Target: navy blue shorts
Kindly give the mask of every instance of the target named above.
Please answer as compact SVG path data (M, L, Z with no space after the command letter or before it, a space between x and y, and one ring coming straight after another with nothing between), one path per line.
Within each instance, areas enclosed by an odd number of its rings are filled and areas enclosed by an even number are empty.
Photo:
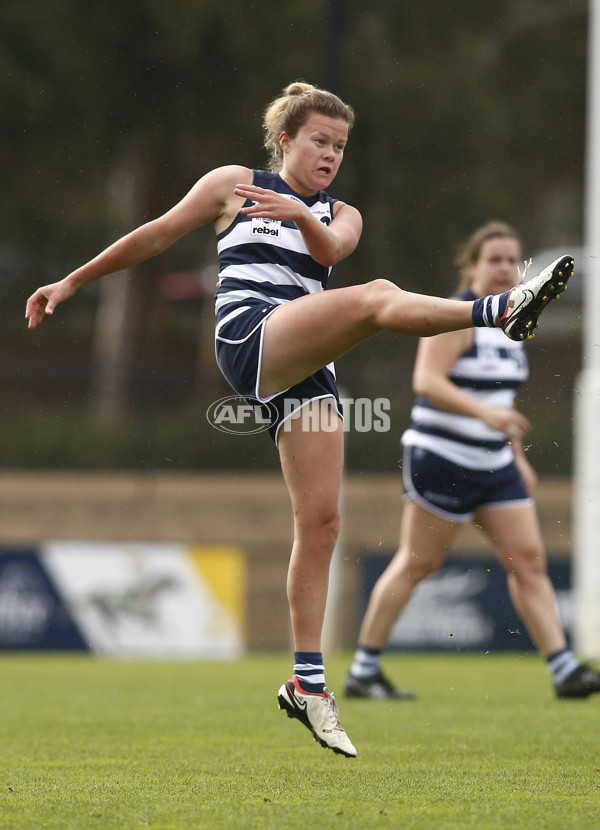
M280 427L311 400L333 398L339 416L343 414L335 378L330 370L324 367L297 384L274 396L260 398L258 388L262 351L264 324L269 315L280 306L274 304L253 300L249 300L238 306L240 313L228 319L233 309L225 305L217 322L215 347L218 366L231 387L240 395L254 401L266 402L271 423L267 430L276 444Z
M494 507L504 507L533 503L528 495L519 472L514 462L495 470L471 470L455 464L434 453L419 447L407 446L404 450L402 466L403 481L407 497L437 516L455 522L467 522L472 520L478 510Z

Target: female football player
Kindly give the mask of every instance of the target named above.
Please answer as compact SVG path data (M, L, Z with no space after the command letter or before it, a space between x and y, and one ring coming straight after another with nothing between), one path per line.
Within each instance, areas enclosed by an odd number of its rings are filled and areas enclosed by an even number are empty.
M476 326L501 326L508 337L521 339L534 327L545 302L561 290L573 267L567 256L523 288L473 303L422 296L404 291L388 280L378 279L361 285L325 291L332 266L353 252L361 236L362 218L357 209L328 195L343 158L354 116L352 109L333 94L304 83L292 83L267 108L264 117L265 145L270 155L269 172L231 164L206 173L180 202L161 216L132 231L60 281L40 288L28 300L26 315L32 329L83 285L153 257L199 226L214 224L220 267L216 296L216 352L219 367L237 394L257 398L278 413L271 428L289 493L294 517L294 535L287 586L295 651L293 677L278 690L279 705L289 716L299 719L322 745L348 757L357 752L339 722L334 697L326 690L321 643L330 562L339 528L339 496L343 462L343 433L333 361L362 341L383 330L415 335L428 335ZM300 408L311 414L309 431L298 415ZM318 426L320 414L328 422Z

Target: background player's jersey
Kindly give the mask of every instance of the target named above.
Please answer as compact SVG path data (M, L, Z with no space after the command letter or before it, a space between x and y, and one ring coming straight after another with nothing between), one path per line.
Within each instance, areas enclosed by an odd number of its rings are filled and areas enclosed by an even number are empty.
M505 435L488 427L481 419L447 412L437 408L424 398L418 397L411 413L412 425L403 435L402 441L404 445L422 447L464 467L475 469L497 469L509 463L513 457ZM449 378L466 393L493 407L513 408L517 387L528 378L528 364L522 342L509 340L500 329L475 328L473 347L460 356L452 367ZM466 300L475 299L471 292L465 292L457 298Z

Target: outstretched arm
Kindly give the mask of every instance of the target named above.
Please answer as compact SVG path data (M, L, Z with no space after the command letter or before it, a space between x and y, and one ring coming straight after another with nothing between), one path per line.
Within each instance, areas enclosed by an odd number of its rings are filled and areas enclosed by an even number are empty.
M28 300L25 314L30 329L35 329L46 315L52 315L57 305L72 296L79 288L100 278L140 263L161 253L190 231L209 223L222 221L228 224L241 202L234 194L234 186L241 178L252 179L252 171L235 165L216 169L202 177L183 199L163 215L137 228L115 242L91 260L71 273L61 281L38 288Z

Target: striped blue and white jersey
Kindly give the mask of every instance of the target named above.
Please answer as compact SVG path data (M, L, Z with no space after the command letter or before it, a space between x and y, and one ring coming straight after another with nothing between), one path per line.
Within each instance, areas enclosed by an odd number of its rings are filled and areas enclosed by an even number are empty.
M402 438L403 445L422 447L466 468L481 470L499 469L514 460L512 451L504 434L488 427L481 419L447 412L433 406L426 398L418 397L411 412L411 425ZM522 342L509 340L499 328L478 328L474 328L474 341L471 349L460 356L452 367L449 378L466 393L472 395L492 407L513 408L517 388L528 376L528 363ZM471 300L476 298L471 292L463 292L457 299Z
M230 226L216 238L220 269L216 297L217 324L248 299L255 299L274 304L282 304L298 297L325 289L331 268L319 264L310 256L300 231L293 222L250 217L239 213ZM302 201L320 221L329 224L333 218L333 206L336 202L324 191L319 191L315 196L303 197L294 192L278 174L254 169L253 185L273 190L290 198Z

